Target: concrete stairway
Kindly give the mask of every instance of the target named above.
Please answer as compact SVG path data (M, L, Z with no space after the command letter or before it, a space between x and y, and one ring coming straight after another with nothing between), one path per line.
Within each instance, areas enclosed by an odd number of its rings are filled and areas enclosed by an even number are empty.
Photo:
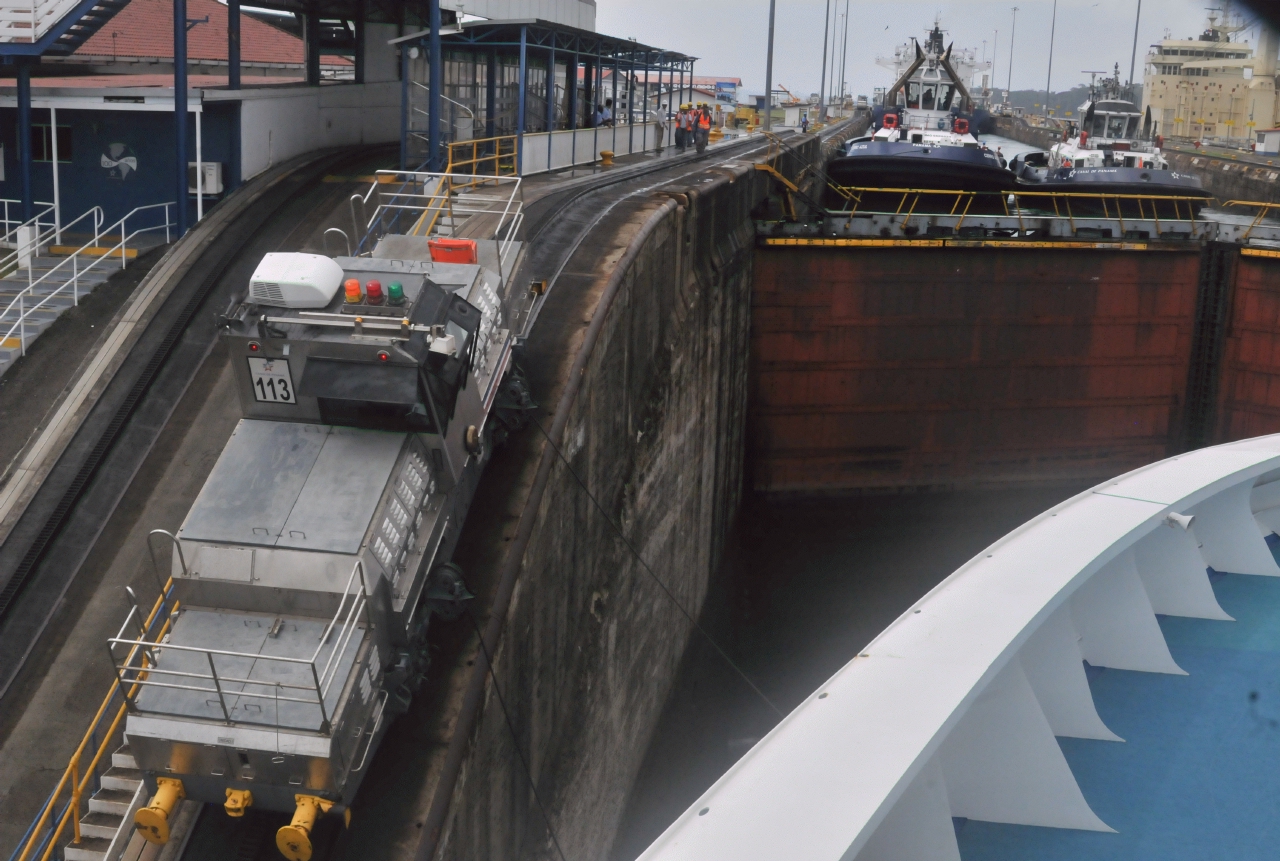
M75 290L68 285L72 278L73 265L67 265L35 286L31 294L26 296L21 306L28 311L23 331L15 330L8 338L4 337L12 325L20 319L19 306L8 307L27 287L32 280L39 279L67 258L50 254L43 254L33 259L30 276L26 268L19 269L0 280L0 350L0 376L4 373L22 353L24 339L27 347L66 310L76 303ZM122 267L119 258L101 259L91 270L78 276L78 292L81 299ZM35 312L29 310L64 287L61 293L49 300ZM82 269L93 261L82 257L78 267Z
M132 819L134 813L145 799L141 797L145 792L141 773L126 743L112 753L112 765L100 778L101 788L88 800L88 811L80 820L81 843L77 844L69 840L63 847L63 856L66 861L107 861L109 851L114 844L117 851L124 848L133 832Z

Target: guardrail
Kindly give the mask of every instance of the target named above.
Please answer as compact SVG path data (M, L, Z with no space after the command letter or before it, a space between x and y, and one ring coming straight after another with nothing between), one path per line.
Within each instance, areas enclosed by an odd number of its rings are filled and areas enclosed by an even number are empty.
M1021 237L1050 226L1055 236L1065 228L1068 236L1083 230L1096 230L1099 222L1118 227L1121 238L1146 238L1171 232L1174 227L1186 228L1186 238L1194 238L1208 228L1209 222L1198 216L1198 210L1214 199L1193 195L1151 195L1018 190L982 192L886 187L851 187L828 183L828 187L846 202L845 208L822 210L825 216L836 221L877 218L886 224L903 230L912 219L929 219L937 226L944 226L949 235L960 235L967 220L998 218Z
M1084 666L1185 676L1171 654L1156 614L1230 622L1218 601L1207 572L1280 577L1267 537L1280 526L1280 434L1192 451L1127 473L1071 498L1027 522L987 548L930 591L806 699L692 805L640 857L641 861L712 861L802 857L819 861L900 857L902 847L915 847L913 857L960 858L951 817L1062 829L1111 831L1090 806L1055 736L1121 742L1099 717ZM1118 758L1108 768L1124 770Z
M516 176L518 172L518 136L510 135L454 142L448 145L448 162L445 172L449 174L463 174L481 178L472 181L478 185L497 176Z
M16 217L11 216L10 207L22 207L22 201L11 199L0 199L0 243L8 244L14 241L17 228L25 226L48 227L56 227L56 207L54 203L36 201L34 205L39 208L34 217L25 221L21 221ZM46 221L42 223L41 219L49 215L54 215L54 221Z
M87 795L91 794L100 776L99 765L117 738L127 711L129 699L136 694L137 688L126 691L117 678L112 684L83 738L73 754L59 782L36 815L9 861L50 861L68 824L72 825L74 843L81 842L80 825L81 807ZM173 580L169 578L142 625L142 630L158 642L167 634L171 623L170 614L179 604L172 599ZM128 660L139 659L140 676L145 679L149 658L136 646Z
M455 221L460 217L490 216L496 219L492 237L499 242L499 268L503 268L523 217L522 180L520 176L485 176L484 183L496 186L491 194L477 193L475 175L417 171L379 170L367 193L350 198L353 222L361 238L356 249L356 255L370 254L377 240L390 233L431 236L444 213ZM372 214L365 218L364 213L375 198L377 202ZM459 189L471 189L461 195Z
M90 215L95 215L95 233L93 239L37 278L28 266L28 285L0 313L0 321L17 307L18 317L0 337L0 344L4 343L17 332L22 355L25 355L26 341L25 332L28 318L70 288L74 306L78 306L80 277L91 271L105 260L118 256L121 261L121 268L127 268L129 241L144 233L165 230L166 244L171 238L170 230L174 225L169 212L172 202L137 207L106 230L100 229L101 209L96 207L61 229L66 230ZM28 307L28 298L33 296L35 287L50 279L57 273L65 273L69 265L71 277L61 286ZM164 224L128 230L128 220L142 213L163 209ZM104 249L98 244L105 238L112 236L118 227L121 239L114 246ZM92 262L81 268L81 256L93 257Z
M1246 207L1255 207L1257 211L1252 221L1241 237L1242 242L1247 241L1254 230L1263 223L1267 216L1271 214L1273 210L1280 210L1280 203L1256 201L1234 200L1229 200L1222 204L1225 207L1239 206Z
M12 231L6 234L3 241L16 246L12 251L0 258L0 273L7 273L20 267L25 257L30 278L32 262L42 248L52 240L60 241L62 231L67 229L92 215L95 233L100 229L103 219L101 206L92 207L68 225L64 226L59 223L56 209L50 203L49 208L39 212L31 219L14 227ZM53 212L54 220L42 222L41 218ZM35 232L23 234L24 229Z
M236 720L227 705L227 685L239 686L233 696L276 703L287 702L318 706L321 720L317 726L286 726L290 728L329 733L331 729L330 716L325 702L341 665L341 658L360 624L367 621L367 593L362 562L357 561L345 586L335 613L326 627L311 658L292 658L179 645L154 639L125 637L125 631L137 623L139 612L136 606L129 613L116 636L108 640L108 649L120 688L129 687L128 706L137 713L189 718L190 714L167 712L146 707L138 702L138 694L147 687L185 691L216 696L226 724L287 727L279 722L278 709L276 722ZM217 658L246 660L252 666L278 664L309 668L312 684L259 680L218 674ZM204 656L209 673L167 669L160 664L165 651ZM319 665L321 654L334 636L335 641L322 669ZM116 649L120 646L129 647L124 661L116 659ZM359 590L353 593L352 588L358 581ZM179 681L157 681L159 677ZM292 691L293 695L281 694L282 690ZM248 690L250 686L266 691Z

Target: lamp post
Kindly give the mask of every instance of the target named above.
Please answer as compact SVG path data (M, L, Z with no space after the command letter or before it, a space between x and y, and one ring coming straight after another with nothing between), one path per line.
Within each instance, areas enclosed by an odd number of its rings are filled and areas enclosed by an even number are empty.
M1012 63L1013 59L1014 39L1016 35L1016 15L1020 8L1016 6L1012 8L1013 18L1013 22L1011 27L1010 48L1010 57L1008 73L1007 90L1011 91Z
M1045 117L1048 118L1049 109L1048 104L1051 98L1051 80L1054 40L1056 32L1056 12L1057 0L1054 0L1053 13L1051 24L1051 37L1048 61L1048 69L1046 87L1046 101L1044 105Z
M825 120L826 116L826 88L827 56L829 40L831 0L827 0L826 7L826 12L824 20L824 48L822 64L822 72L820 80L819 104L820 110L820 120Z
M766 83L765 106L764 131L771 131L772 119L772 92L774 36L776 0L770 0L767 61L766 70Z

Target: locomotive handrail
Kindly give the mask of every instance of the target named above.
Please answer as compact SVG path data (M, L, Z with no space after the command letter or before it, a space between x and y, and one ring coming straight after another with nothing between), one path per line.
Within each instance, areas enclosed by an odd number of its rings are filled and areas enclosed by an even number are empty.
M225 722L262 725L262 721L246 721L233 719L226 703L224 685L229 684L242 686L233 693L240 698L292 702L320 707L320 732L329 732L329 710L325 703L341 665L340 657L347 649L368 605L368 596L362 561L357 560L343 590L338 606L321 635L315 650L309 658L268 655L178 644L124 636L135 620L137 608L131 608L116 636L108 639L108 649L119 684L133 686L126 698L130 709L143 713L179 716L173 713L139 706L137 695L142 688L150 687L217 695ZM249 660L255 663L272 662L305 666L311 668L312 684L273 680L265 681L219 674L214 657ZM133 664L140 653L153 652L161 654L166 650L204 655L210 668L208 673L163 668L158 661L149 664ZM324 648L336 635L336 640L321 670L318 665ZM116 659L116 647L124 645L131 649L123 662ZM308 692L308 696L280 696L280 689ZM269 689L268 694L245 690L246 686ZM208 684L180 684L185 678ZM352 592L359 576L358 590ZM176 680L163 681L155 677Z

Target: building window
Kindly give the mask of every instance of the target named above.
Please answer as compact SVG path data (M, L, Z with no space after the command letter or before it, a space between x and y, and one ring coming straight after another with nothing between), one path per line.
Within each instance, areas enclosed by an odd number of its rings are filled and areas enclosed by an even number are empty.
M33 125L31 129L31 148L33 162L52 162L52 128L48 125ZM57 126L57 133L58 163L70 163L72 159L72 130L70 126Z

